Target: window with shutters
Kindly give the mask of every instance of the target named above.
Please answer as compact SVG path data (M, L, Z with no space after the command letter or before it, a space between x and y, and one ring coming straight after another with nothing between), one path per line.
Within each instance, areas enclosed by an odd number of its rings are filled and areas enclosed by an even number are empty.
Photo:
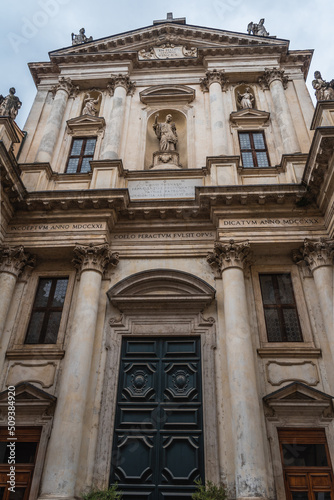
M66 171L67 174L83 173L87 173L91 171L90 161L94 160L93 159L96 145L97 137L88 137L86 138L75 138L73 139L71 148L67 164Z

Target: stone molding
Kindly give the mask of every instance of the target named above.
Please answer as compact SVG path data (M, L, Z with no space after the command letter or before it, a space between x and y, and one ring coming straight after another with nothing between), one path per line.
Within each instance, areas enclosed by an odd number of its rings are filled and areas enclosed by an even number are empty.
M262 89L263 90L269 90L270 86L272 82L278 80L282 83L284 90L287 88L288 84L288 77L284 74L284 70L281 70L277 68L265 68L265 72L264 72L263 76L259 77L258 82Z
M79 86L75 86L72 84L72 80L70 78L60 77L59 76L58 83L58 84L52 87L51 90L54 98L56 94L60 89L66 92L67 92L68 96L71 97L76 97L76 96L79 92L80 91Z
M317 241L306 238L304 241L304 244L300 249L293 252L293 258L294 262L298 265L308 265L312 273L320 267L325 266L333 266L334 248L334 239L321 238Z
M133 96L136 86L134 82L130 80L130 79L129 75L117 74L119 75L111 75L111 80L107 85L107 91L111 97L112 95L113 97L115 89L120 86L126 89L126 94L129 96Z
M14 275L17 279L26 267L34 268L36 262L36 258L29 253L24 251L24 246L18 246L16 247L4 247L0 249L0 272L5 272Z
M248 241L237 243L232 239L227 243L215 242L214 251L209 253L207 256L207 260L214 272L216 277L221 277L223 271L230 268L239 268L243 270L250 256L250 245Z
M211 71L206 71L205 77L200 80L200 86L202 91L205 92L209 92L209 88L211 84L216 82L220 84L223 92L226 92L228 87L229 81L229 80L225 75L224 71L220 71L215 69Z
M98 272L102 274L107 270L109 266L116 267L119 261L119 253L112 253L110 246L107 244L94 245L91 243L87 245L81 245L77 244L74 249L74 258L72 261L79 274L88 270Z

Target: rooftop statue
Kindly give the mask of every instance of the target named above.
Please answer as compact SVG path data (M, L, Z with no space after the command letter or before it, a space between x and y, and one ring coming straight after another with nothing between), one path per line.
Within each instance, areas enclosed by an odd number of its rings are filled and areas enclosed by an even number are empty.
M170 114L167 115L164 123L158 123L159 114L156 114L155 119L153 126L154 131L160 142L160 151L176 151L176 146L178 141L175 123L172 120L172 115Z
M245 92L242 94L239 93L241 92L237 92L237 97L238 107L241 109L253 108L254 98L254 97L250 90L251 90L250 87L246 87Z
M329 100L334 100L334 79L330 82L326 82L326 81L322 79L321 73L319 71L315 71L314 76L315 79L312 81L312 85L315 90L315 95L318 101Z
M22 104L18 97L14 95L16 91L13 87L9 89L9 94L5 97L4 98L1 94L0 97L0 116L8 116L14 120L18 114L18 110L21 108Z
M77 35L73 33L71 34L72 38L72 45L77 45L89 42L93 40L93 38L91 35L88 39L85 34L85 30L86 29L82 28L79 30L79 34Z
M268 33L265 27L264 28L264 23L265 19L264 18L260 19L260 20L258 24L251 22L248 25L247 30L248 34L251 34L259 36L269 36L269 31Z

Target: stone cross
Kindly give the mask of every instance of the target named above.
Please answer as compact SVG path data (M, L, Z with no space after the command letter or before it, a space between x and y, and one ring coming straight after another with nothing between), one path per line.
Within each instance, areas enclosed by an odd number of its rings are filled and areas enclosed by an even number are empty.
M155 20L153 21L153 25L162 24L167 22L169 23L182 24L186 24L186 18L173 18L173 14L174 13L171 12L167 13L167 18L162 20Z

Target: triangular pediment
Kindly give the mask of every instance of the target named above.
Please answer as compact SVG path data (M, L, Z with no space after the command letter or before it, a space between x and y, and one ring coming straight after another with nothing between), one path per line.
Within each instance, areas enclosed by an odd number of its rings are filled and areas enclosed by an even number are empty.
M332 396L299 382L294 382L274 392L269 394L263 398L265 402L272 402L276 401L285 402L283 401L291 402L292 400L317 401L322 401L327 402L332 400L334 398Z
M242 109L238 111L231 113L230 118L231 123L237 126L241 127L245 126L249 128L253 126L262 127L268 124L270 113L266 111L257 110L257 109L248 108L246 109Z
M25 402L26 404L43 403L53 403L56 401L56 397L42 390L30 383L26 382L22 382L15 387L15 401ZM0 393L0 404L3 403L8 404L8 397L9 389Z
M73 118L67 121L67 126L69 133L78 134L85 133L89 134L90 133L95 134L102 131L106 125L104 117L98 117L86 114L78 117Z

